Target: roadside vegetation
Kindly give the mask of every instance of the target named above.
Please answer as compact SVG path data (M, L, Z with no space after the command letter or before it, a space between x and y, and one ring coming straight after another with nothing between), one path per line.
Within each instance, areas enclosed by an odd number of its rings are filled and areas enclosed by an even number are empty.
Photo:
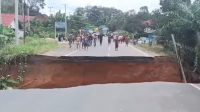
M151 48L149 45L150 44L138 44L137 46L143 50L147 50L145 51L150 52L158 54L160 56L165 56L169 55L167 53L169 52L165 51L165 50L163 46L155 44L152 44Z
M28 56L36 54L40 54L46 52L50 50L56 49L59 45L56 41L52 40L50 40L43 38L38 37L40 36L34 35L34 37L27 36L25 44L24 45L23 40L20 40L20 44L18 45L14 44L14 32L10 29L2 26L1 28L2 30L0 37L1 44L0 51L0 90L3 89L11 89L17 87L18 84L22 81L23 81L23 74L25 73L27 65L28 57ZM18 77L14 79L10 73L10 65L13 64L17 67L18 71Z

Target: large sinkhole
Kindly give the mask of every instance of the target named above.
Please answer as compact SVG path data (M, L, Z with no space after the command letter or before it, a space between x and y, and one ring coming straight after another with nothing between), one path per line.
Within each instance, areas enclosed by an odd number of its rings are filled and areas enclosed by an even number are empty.
M23 89L36 88L46 89L55 88L65 88L84 85L98 84L117 83L128 83L149 82L159 81L166 82L182 82L181 73L179 68L180 68L178 63L172 59L168 57L87 57L83 56L79 57L60 57L38 56L31 56L28 61L28 65L25 73L23 76L23 82L18 86ZM18 77L17 76L17 71L16 66L12 65L10 70L14 78ZM194 79L186 77L191 81Z

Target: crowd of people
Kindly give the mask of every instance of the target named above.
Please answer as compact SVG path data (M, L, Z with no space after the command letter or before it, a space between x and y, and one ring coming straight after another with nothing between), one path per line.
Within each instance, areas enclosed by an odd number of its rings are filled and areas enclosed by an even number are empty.
M127 48L130 41L130 37L127 35L112 35L111 33L110 38L112 38L115 44L115 50L118 51L118 48L120 43L124 43L125 41L125 46L126 44Z
M105 35L103 33L99 33L93 32L95 33L89 33L73 34L69 35L69 38L68 38L70 49L72 46L72 44L76 44L77 49L82 49L80 48L87 50L88 50L88 48L92 46L96 47L98 41L101 47L102 46L103 38L105 36L109 37L108 38L107 37L108 41L109 46L110 45L112 41L112 39L115 44L115 50L118 51L119 45L120 43L124 43L125 41L126 45L127 46L128 46L130 39L128 35L118 35L111 33Z

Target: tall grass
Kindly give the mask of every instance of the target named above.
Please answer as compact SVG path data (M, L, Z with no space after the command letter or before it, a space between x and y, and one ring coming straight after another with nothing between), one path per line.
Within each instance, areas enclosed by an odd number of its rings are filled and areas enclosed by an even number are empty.
M164 50L163 46L158 45L156 44L152 44L151 48L149 45L150 44L137 44L138 47L139 45L139 47L151 52L155 53L159 55L160 55L164 56L162 55L166 56L168 52Z
M11 44L9 45L4 46L0 51L0 57L5 59L6 58L10 58L21 55L28 55L44 53L44 52L55 49L59 46L57 42L43 39L44 38L36 38L28 37L27 39L26 37L26 42L24 45L21 41L20 45Z

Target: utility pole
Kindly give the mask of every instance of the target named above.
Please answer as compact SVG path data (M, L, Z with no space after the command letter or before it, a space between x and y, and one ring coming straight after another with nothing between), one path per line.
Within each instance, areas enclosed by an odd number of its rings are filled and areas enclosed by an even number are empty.
M24 0L23 7L23 13L24 19L23 17L24 21L23 19L24 27L23 39L24 45L25 43L25 39L26 30L25 26L26 27L25 23L26 25L25 17L26 13L25 15L26 2L25 0Z
M67 21L66 8L67 4L63 4L65 7L65 39L67 36Z
M28 28L27 29L29 32L30 34L30 16L29 18L30 14L29 8L30 4L30 1L28 0L26 0L27 2L26 6L27 4L27 13L28 17L27 18L28 24Z
M29 4L27 8L28 18L28 29L30 33L30 17L29 16L30 14L29 10L30 12L29 8Z
M179 62L181 70L182 76L185 84L186 82L187 84L187 80L184 72L182 63L180 58L178 54L176 43L175 39L173 34L171 34L172 39L174 46L177 58Z
M18 21L19 23L18 18L18 0L15 0L15 42L18 46L19 42L18 31L19 28Z
M69 22L68 20L67 27L68 32L70 28L70 26ZM68 15L67 20L70 19L70 12L68 12Z
M50 16L53 8L54 7L48 7L49 8Z
M2 0L0 0L0 25L2 25L2 21L1 10L1 4Z

